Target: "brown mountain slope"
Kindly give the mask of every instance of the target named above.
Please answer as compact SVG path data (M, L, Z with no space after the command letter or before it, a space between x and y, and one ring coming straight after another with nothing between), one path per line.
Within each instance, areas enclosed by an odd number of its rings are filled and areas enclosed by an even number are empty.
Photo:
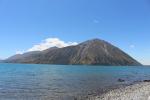
M97 39L92 39L94 40L89 40L85 42L78 44L80 45L66 47L62 48L56 48L50 49L52 48L39 52L25 53L26 54L18 55L20 56L16 58L14 57L8 58L8 59L4 61L10 63L27 63L46 64L77 64L102 65L125 65L123 66L130 65L141 65L141 64L125 53L118 48L105 41Z

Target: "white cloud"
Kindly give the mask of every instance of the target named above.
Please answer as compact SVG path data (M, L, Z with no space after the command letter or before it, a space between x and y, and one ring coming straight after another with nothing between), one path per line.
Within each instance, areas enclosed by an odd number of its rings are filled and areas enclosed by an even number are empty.
M40 51L45 50L51 47L56 47L60 48L73 45L77 45L79 43L75 42L67 42L63 41L58 38L48 38L46 39L40 43L36 45L35 45L31 48L26 51Z

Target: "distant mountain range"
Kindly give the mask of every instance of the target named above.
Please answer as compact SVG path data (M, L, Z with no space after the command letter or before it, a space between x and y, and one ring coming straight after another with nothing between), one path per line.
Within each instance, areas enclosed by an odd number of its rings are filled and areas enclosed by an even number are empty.
M136 65L141 65L141 64L124 52L118 48L103 40L97 39L92 39L79 44L75 46L70 46L62 48L53 47L43 51L37 51L29 52L22 54L18 54L11 57L3 61L3 62L8 63L25 63L42 64L74 64L97 65L113 65L117 66L121 65L125 66Z

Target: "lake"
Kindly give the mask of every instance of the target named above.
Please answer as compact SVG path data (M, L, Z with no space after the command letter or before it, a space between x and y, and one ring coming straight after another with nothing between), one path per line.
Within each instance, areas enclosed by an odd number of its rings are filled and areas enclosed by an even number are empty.
M100 66L78 65L44 65L38 64L40 65L32 64L0 64L0 99L3 100L75 100L75 98L81 98L88 95L95 95L110 88L123 85L132 83L138 80L150 79L150 67L138 66ZM119 77L120 78L125 80L125 82L118 82Z

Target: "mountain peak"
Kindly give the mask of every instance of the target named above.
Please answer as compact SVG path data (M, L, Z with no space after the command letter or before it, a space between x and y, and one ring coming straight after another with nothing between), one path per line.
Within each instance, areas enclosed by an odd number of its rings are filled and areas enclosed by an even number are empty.
M97 38L93 38L95 39L88 40L79 44L81 46L85 46L83 47L87 46L86 47L94 46L98 46L98 47L106 45L111 45L111 44L103 40Z
M103 42L107 43L109 43L104 40L97 38L93 38L95 39L91 39L86 41L85 42L90 42L88 43L92 42L90 43L100 42L105 43ZM83 42L83 43L84 43L84 42Z
M104 40L97 38L95 38L90 40L88 41L102 41Z
M105 41L97 38L93 38L95 39L91 39L84 42L100 42Z

